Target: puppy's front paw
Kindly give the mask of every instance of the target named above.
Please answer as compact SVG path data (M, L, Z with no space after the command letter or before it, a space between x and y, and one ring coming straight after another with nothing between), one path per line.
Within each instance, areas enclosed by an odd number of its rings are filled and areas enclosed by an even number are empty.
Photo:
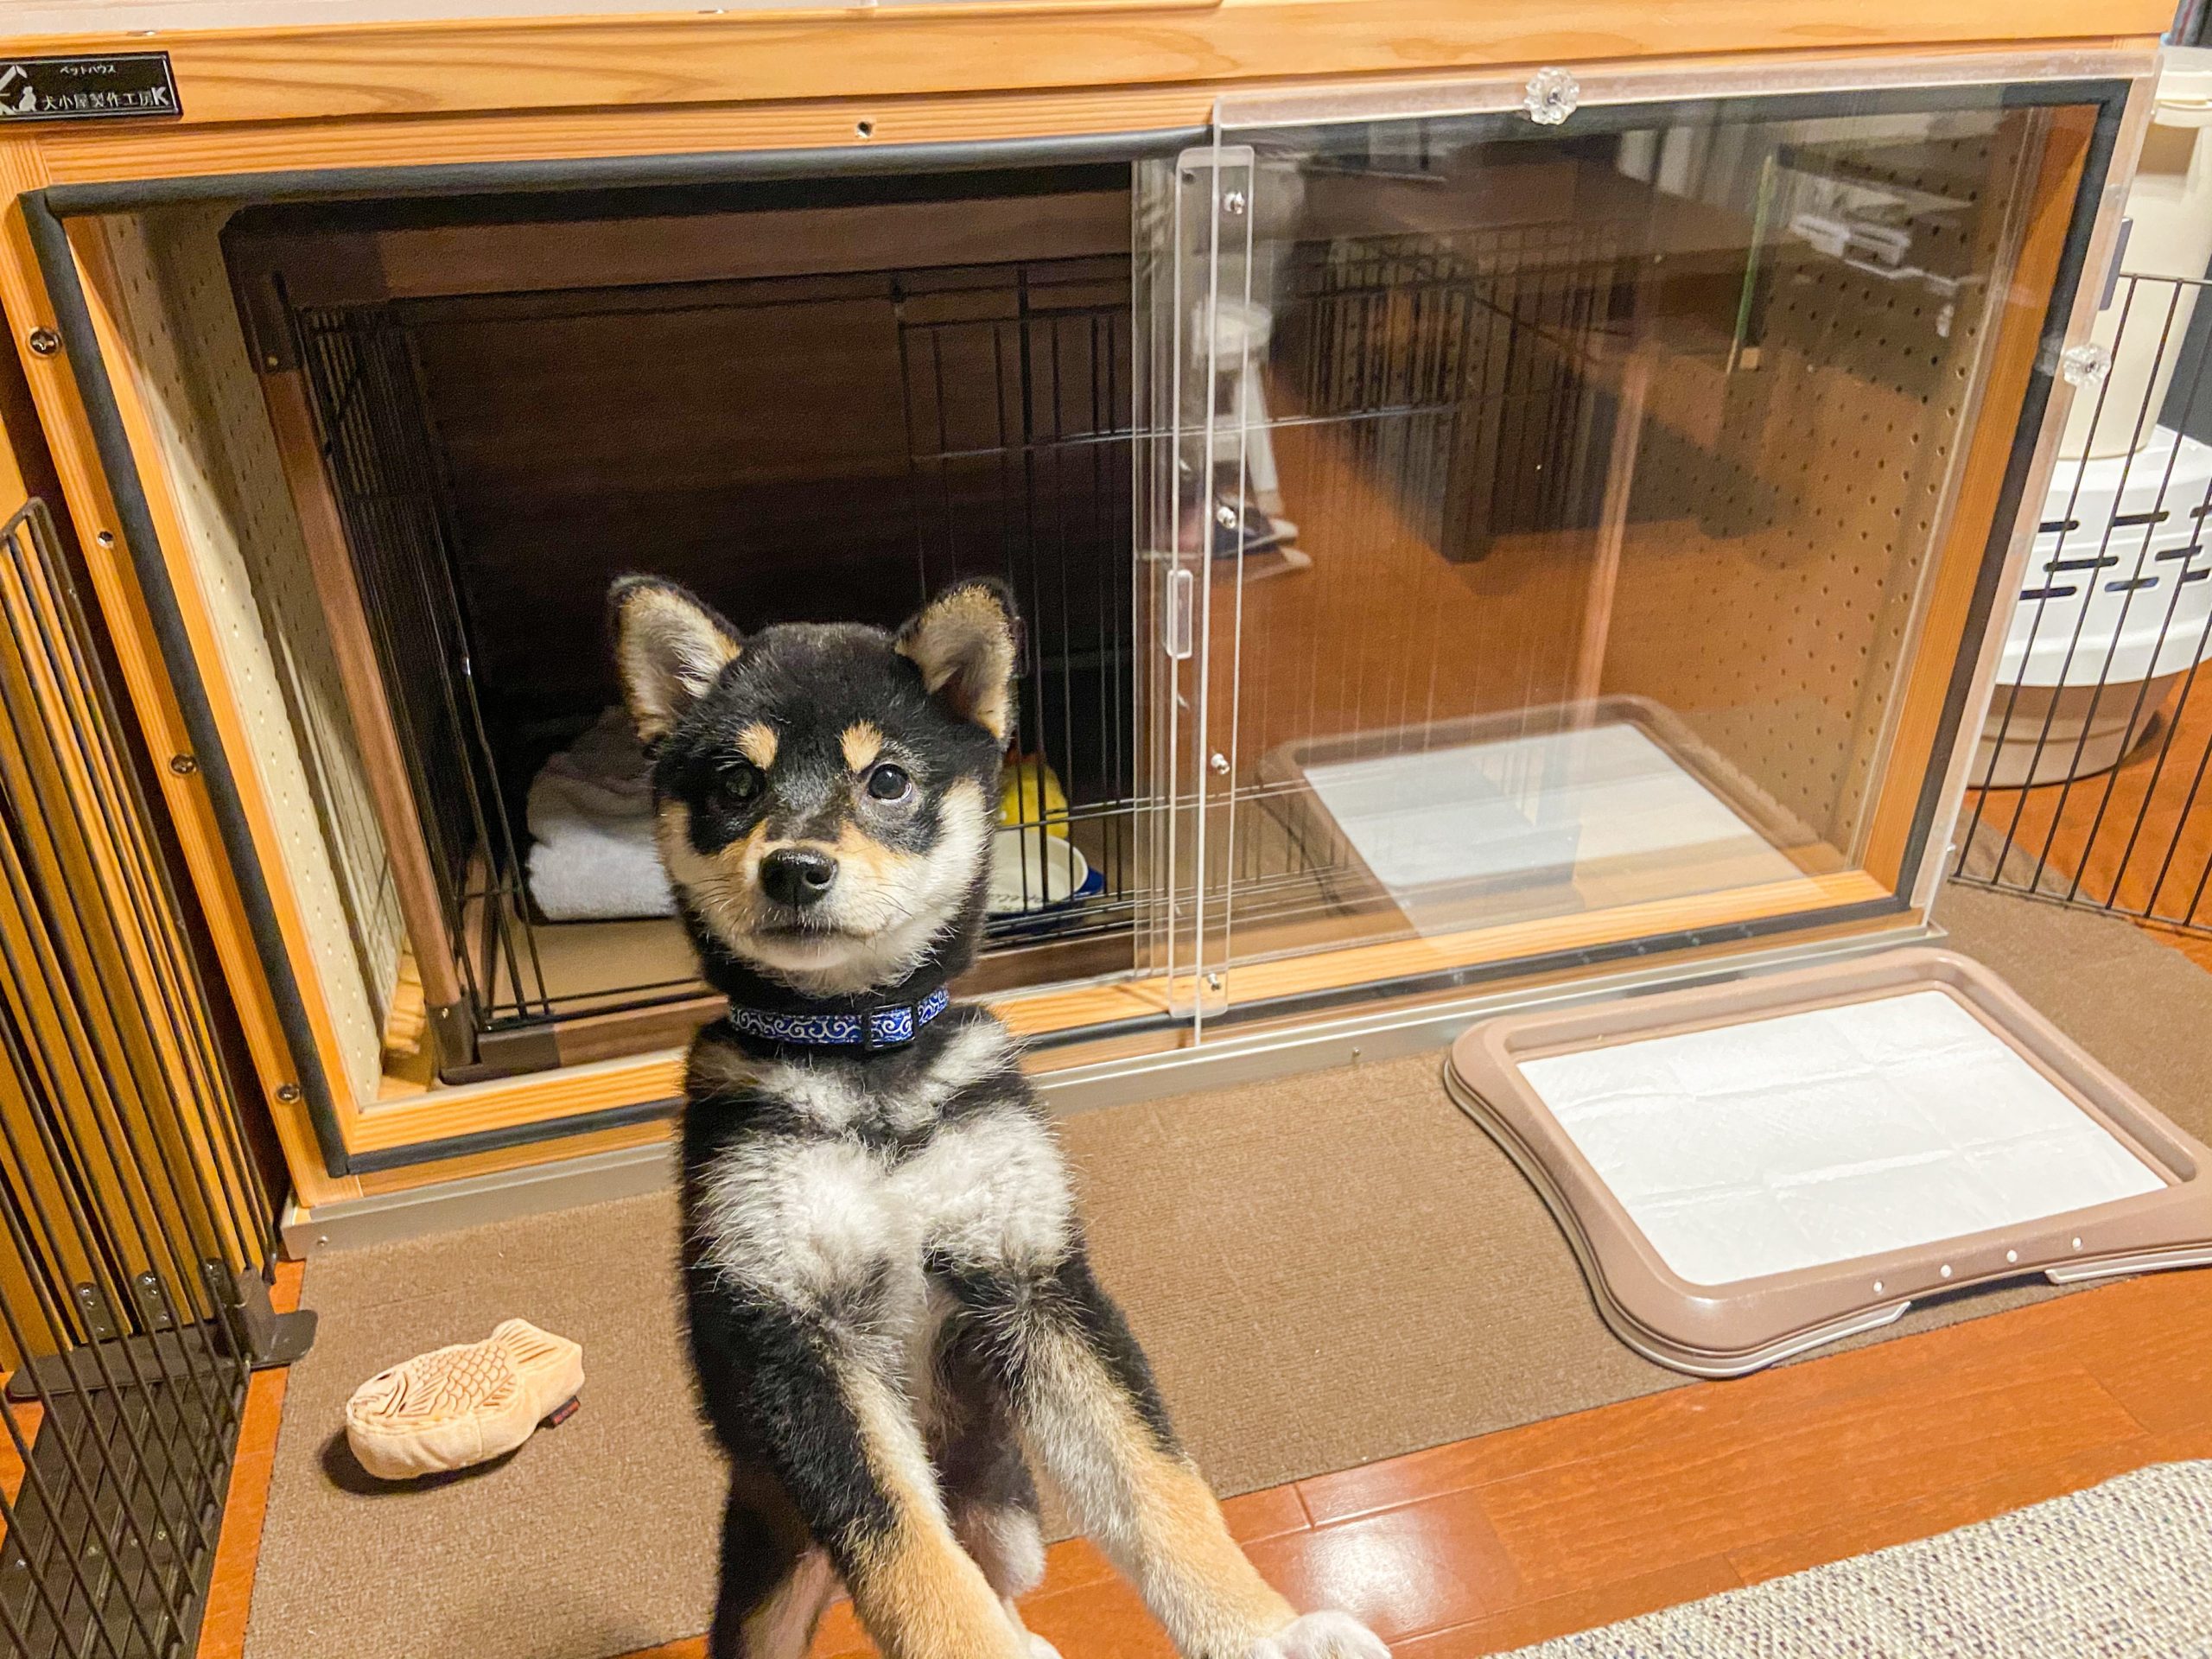
M1389 1649L1378 1637L1348 1614L1332 1610L1306 1614L1254 1646L1247 1659L1389 1659Z

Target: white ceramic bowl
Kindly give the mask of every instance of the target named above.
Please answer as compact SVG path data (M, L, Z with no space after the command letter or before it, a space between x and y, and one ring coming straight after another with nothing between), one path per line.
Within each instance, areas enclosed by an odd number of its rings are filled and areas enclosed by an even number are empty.
M1080 893L1090 877L1090 867L1081 853L1065 840L1035 830L1001 829L995 836L987 908L992 916L1009 916L1030 913L1065 903Z

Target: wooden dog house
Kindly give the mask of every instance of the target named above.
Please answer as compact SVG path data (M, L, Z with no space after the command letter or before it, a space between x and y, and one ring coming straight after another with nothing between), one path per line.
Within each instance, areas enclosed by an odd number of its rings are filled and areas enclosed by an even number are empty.
M1065 842L1090 874L1007 909L977 977L1070 1104L1424 1041L1513 1001L1919 937L1986 694L1993 595L2010 593L2068 386L2058 365L2095 310L2165 17L2133 0L1618 10L1598 18L1421 0L1114 0L526 16L510 5L172 3L108 7L97 36L67 6L17 5L0 50L49 101L0 120L0 290L27 394L0 414L73 549L205 927L197 940L242 1034L237 1062L283 1138L306 1237L410 1193L511 1193L522 1172L608 1167L664 1136L685 1032L711 1012L665 919L554 920L529 883L532 782L609 701L596 621L607 576L641 566L695 580L745 626L806 613L896 620L933 583L981 569L1013 580L1032 624L1005 831L1016 851ZM1731 833L1651 853L1596 844L1572 806L1622 709L1669 741ZM1417 860L1449 777L1547 841L1543 902L1424 912ZM130 113L69 106L61 60L168 94ZM1405 806L1340 809L1370 760Z

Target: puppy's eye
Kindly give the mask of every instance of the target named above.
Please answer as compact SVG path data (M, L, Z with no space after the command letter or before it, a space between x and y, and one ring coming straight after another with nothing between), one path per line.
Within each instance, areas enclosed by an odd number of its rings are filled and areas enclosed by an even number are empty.
M750 763L739 761L724 767L716 773L711 787L715 802L727 809L741 809L757 798L765 786L765 779L760 770Z
M895 764L885 763L874 766L868 777L866 785L868 795L876 800L887 802L902 799L912 791L912 781L907 772Z

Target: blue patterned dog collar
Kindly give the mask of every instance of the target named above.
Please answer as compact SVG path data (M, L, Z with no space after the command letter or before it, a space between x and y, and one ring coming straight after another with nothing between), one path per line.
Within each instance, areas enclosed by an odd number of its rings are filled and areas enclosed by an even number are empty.
M949 990L941 985L916 1004L891 1005L869 1010L865 1014L786 1014L732 1006L727 1017L738 1032L769 1040L803 1046L849 1046L865 1050L906 1045L950 1006Z

